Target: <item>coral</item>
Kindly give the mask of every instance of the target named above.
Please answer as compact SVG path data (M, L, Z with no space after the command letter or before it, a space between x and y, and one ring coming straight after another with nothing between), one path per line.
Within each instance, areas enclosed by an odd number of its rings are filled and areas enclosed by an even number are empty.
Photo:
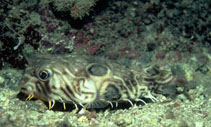
M134 42L128 42L128 41L124 39L122 40L117 40L121 42L118 43L118 45L112 44L114 45L105 45L107 46L106 49L107 49L105 53L105 55L109 57L111 59L120 59L124 58L129 59L137 59L141 58L141 56L140 52L136 50L137 48L137 46L132 43Z
M104 43L97 43L93 42L91 36L89 36L86 32L82 31L78 31L77 33L72 33L72 35L70 35L75 37L74 41L75 43L75 49L78 50L82 48L82 49L85 48L85 49L86 50L81 52L85 52L92 55L96 54L97 52L103 44Z
M41 4L39 5L44 6L48 6L46 7L50 6L57 12L61 12L66 13L74 19L82 19L85 15L89 15L89 13L95 5L98 0L56 0L50 1L50 0L46 2L46 0L41 0Z
M71 52L73 48L71 38L65 35L65 30L70 28L63 22L55 19L53 13L49 9L39 8L38 7L37 12L26 9L25 5L21 4L15 8L9 7L16 3L5 3L1 4L2 8L6 8L1 10L0 17L1 22L0 23L0 57L1 55L0 64L0 70L6 63L10 63L14 67L21 68L25 68L27 62L25 56L37 51L44 53L54 53ZM56 37L56 33L60 33L63 34Z

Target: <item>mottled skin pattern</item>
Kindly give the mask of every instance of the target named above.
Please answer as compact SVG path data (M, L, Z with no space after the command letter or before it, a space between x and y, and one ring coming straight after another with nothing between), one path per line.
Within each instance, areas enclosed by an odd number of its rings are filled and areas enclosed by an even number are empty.
M27 99L29 100L34 97L38 98L45 101L49 101L49 108L53 108L55 101L62 102L65 109L65 103L73 103L78 109L77 105L81 105L83 107L87 109L98 108L103 108L109 105L113 106L113 104L119 104L126 101L133 105L133 101L140 101L144 103L143 98L148 98L154 101L158 101L154 96L154 90L158 89L162 86L170 84L174 79L174 77L169 69L165 69L164 67L152 66L146 68L136 67L128 68L122 65L113 62L106 59L91 56L75 55L35 55L29 59L29 64L25 71L23 76L19 83L20 91L28 95L29 95Z

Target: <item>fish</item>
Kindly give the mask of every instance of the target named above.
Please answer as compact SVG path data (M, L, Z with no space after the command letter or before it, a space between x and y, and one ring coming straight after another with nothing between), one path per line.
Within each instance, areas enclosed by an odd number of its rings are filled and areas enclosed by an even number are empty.
M134 102L141 102L145 104L147 103L143 99L149 99L153 102L159 101L156 97L156 93L153 91L161 87L170 84L175 78L170 69L164 66L152 65L146 67L134 66L129 67L108 59L100 57L84 55L73 54L59 55L35 55L28 59L28 64L21 79L20 78L19 84L20 92L25 94L28 96L25 100L30 100L33 98L37 98L41 100L49 102L49 109L53 108L56 102L62 102L65 110L66 108L65 104L74 104L77 110L79 109L78 106L82 106L85 109L97 109L104 108L109 106L114 107L114 103L117 106L122 103L127 102L133 106Z

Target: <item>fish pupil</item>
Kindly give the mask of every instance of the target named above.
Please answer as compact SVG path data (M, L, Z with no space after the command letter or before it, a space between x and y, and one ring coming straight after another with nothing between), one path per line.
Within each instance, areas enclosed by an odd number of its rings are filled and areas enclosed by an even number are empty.
M43 70L45 71L41 71L39 74L39 77L42 79L47 79L49 76L49 72L47 70Z

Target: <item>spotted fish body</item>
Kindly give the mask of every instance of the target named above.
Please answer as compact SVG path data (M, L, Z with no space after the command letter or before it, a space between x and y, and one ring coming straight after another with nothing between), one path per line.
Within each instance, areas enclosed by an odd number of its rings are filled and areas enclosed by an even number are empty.
M45 101L54 102L56 101L64 103L71 103L76 105L80 105L88 109L93 108L103 108L111 104L116 103L116 104L127 101L133 104L134 101L141 101L145 103L142 99L147 97L153 101L158 100L152 95L152 91L173 81L174 77L169 69L167 69L155 66L151 66L147 68L142 68L138 67L128 68L122 65L109 61L105 59L96 57L79 55L43 55L31 58L23 76L19 83L20 91L30 96L28 98L36 97Z

